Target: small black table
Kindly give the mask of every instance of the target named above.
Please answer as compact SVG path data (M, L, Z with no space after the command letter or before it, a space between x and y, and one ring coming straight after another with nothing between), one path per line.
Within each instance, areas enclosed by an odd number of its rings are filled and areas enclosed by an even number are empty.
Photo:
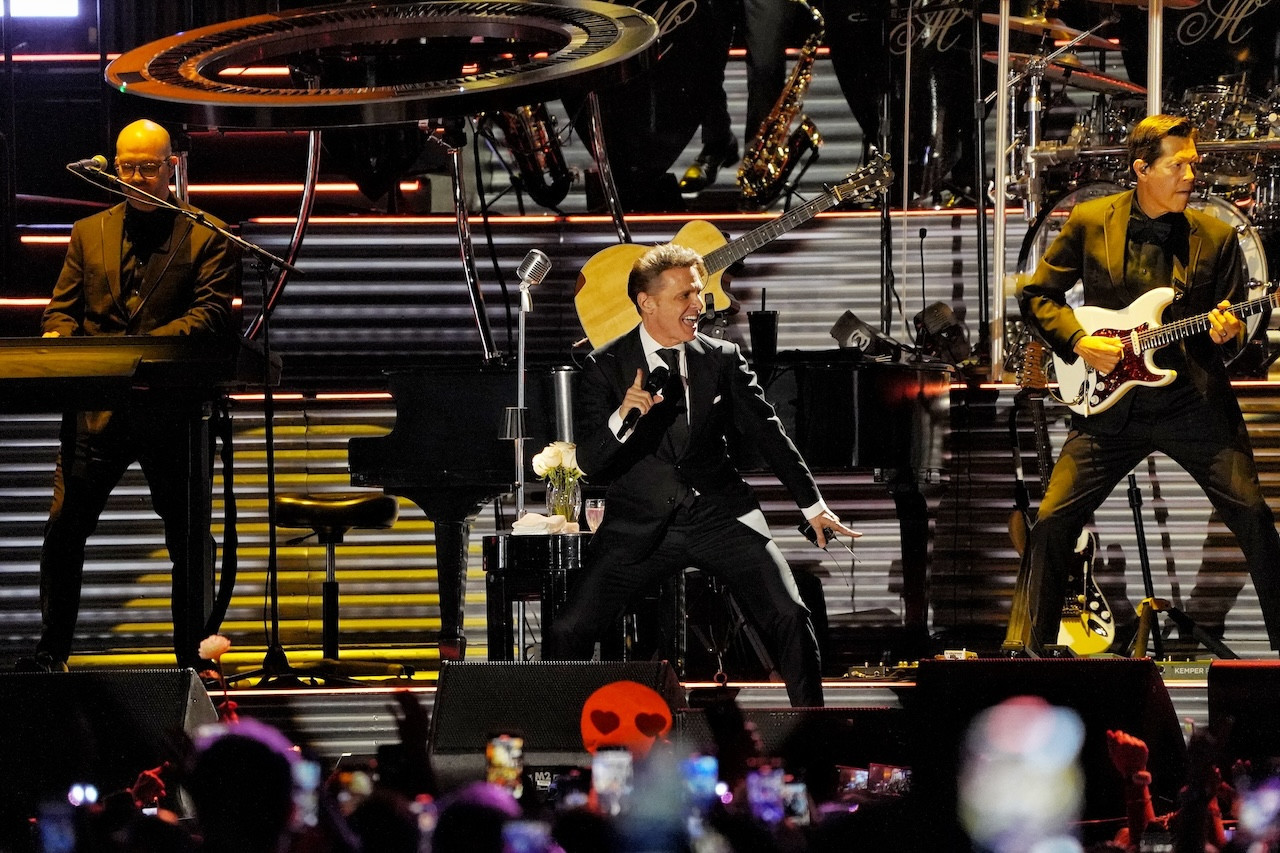
M486 577L488 661L516 661L515 646L518 627L514 621L512 606L517 601L540 601L542 633L545 637L566 605L569 591L570 575L582 567L591 533L583 533L525 535L501 534L484 536L482 545L483 565Z

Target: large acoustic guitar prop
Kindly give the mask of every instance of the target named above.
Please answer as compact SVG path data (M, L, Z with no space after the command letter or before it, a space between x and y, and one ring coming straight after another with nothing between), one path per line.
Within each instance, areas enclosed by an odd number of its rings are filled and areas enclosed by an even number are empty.
M714 296L716 306L730 304L721 286L721 273L737 261L821 213L843 202L865 198L883 191L894 178L887 161L881 155L819 196L728 243L715 225L703 220L689 221L671 242L699 251L708 269L708 279L704 283L704 296ZM594 348L628 332L639 323L639 316L627 293L627 280L633 263L651 247L637 244L619 244L602 250L589 259L579 274L575 294L575 304L581 325Z

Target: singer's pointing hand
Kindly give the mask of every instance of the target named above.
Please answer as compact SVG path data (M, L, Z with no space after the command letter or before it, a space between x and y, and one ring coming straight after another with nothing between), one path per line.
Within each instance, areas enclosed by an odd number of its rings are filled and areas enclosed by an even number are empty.
M854 538L860 537L862 534L847 527L836 516L829 512L822 512L808 520L816 534L817 539L816 543L818 547L823 548L827 545L829 530Z
M644 390L644 383L645 373L643 369L638 369L633 383L627 390L619 410L620 415L625 419L628 413L633 409L638 409L642 417L657 403L663 399L662 394L651 395Z

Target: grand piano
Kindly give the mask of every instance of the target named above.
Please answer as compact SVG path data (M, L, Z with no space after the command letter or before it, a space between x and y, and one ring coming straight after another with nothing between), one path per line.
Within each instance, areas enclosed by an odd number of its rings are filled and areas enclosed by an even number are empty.
M515 482L514 442L502 438L505 411L517 403L517 373L501 366L443 367L389 372L388 385L396 406L396 422L387 436L351 439L347 448L352 485L371 486L412 500L434 524L441 617L440 649L442 657L459 660L465 653L463 618L470 531L477 514L493 499L512 492ZM530 370L526 385L526 447L536 451L557 436L572 434L568 422L567 384L564 371Z
M952 369L943 363L889 364L862 360L854 350L783 352L773 365L770 394L787 429L815 472L837 472L872 469L882 473L894 499L903 535L905 625L923 630L927 623L928 511L918 485L936 479L942 469ZM441 655L460 658L465 652L463 617L470 531L475 518L488 502L511 491L514 483L514 444L501 438L504 411L516 401L516 375L508 369L420 368L388 374L397 415L393 431L384 437L350 439L348 450L352 484L378 487L414 501L435 524L441 608ZM535 451L551 439L571 436L572 373L532 370L527 385L527 446ZM581 550L546 548L532 542L513 547L485 542L489 570L572 572L580 566ZM763 462L741 448L738 461L743 470L763 470Z

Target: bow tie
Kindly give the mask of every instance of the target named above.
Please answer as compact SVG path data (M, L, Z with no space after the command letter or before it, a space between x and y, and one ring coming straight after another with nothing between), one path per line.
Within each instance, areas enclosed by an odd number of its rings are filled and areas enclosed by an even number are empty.
M1163 245L1167 240L1172 232L1173 224L1169 222L1143 218L1130 218L1127 235L1129 240L1136 243L1148 243Z

